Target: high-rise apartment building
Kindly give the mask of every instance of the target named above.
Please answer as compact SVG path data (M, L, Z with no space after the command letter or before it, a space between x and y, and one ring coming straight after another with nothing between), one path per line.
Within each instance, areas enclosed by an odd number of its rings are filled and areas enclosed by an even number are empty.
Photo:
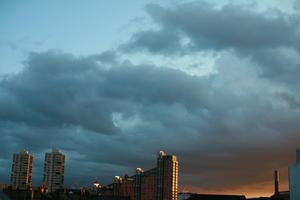
M300 148L299 148L296 153L296 164L290 167L289 168L289 178L290 196L290 200L299 200L300 198Z
M63 188L64 180L64 169L65 159L65 155L60 152L59 150L53 148L52 152L48 152L45 154L44 173L44 185L48 188L48 192L54 192L58 189L59 189Z
M115 178L114 183L107 185L102 188L102 193L106 195L119 196L128 197L132 200L178 200L178 162L176 156L172 155L168 155L164 152L160 151L158 155L156 167L146 171L140 168L136 168L136 174L130 177L126 175L122 178L118 176Z
M12 172L11 175L11 182L12 186L14 189L27 190L32 188L32 171L33 161L33 157L28 151L24 150L23 150L19 153L13 154Z
M178 162L176 156L172 155L168 155L164 152L160 150L157 160L157 200L177 200L178 198Z

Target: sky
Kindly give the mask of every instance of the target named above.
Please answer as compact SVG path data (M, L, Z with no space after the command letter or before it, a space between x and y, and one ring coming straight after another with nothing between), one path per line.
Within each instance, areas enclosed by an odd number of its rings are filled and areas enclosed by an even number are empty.
M300 0L265 0L261 1L239 0L182 1L172 0L163 1L151 0L70 1L2 0L0 4L0 152L0 182L9 183L12 154L25 148L34 155L33 184L38 186L42 181L44 153L58 147L66 156L65 183L69 186L89 186L97 179L103 184L109 184L115 175L133 174L136 167L150 169L156 165L156 154L160 150L177 155L180 165L180 191L205 193L244 194L248 196L272 195L273 191L273 172L276 168L281 174L281 190L288 190L288 167L295 162L295 151L300 145L300 87L298 83L300 72Z

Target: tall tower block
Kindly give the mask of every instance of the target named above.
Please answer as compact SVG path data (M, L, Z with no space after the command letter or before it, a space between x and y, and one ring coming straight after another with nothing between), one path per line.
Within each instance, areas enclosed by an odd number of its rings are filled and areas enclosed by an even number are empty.
M64 180L64 173L65 159L65 155L61 153L58 149L53 149L52 152L48 152L45 154L44 173L44 185L48 188L48 192L54 192L58 189L59 189L63 188Z
M11 175L11 183L13 188L16 189L24 190L28 190L32 188L32 171L33 161L33 157L28 151L24 150L23 150L19 153L13 154L12 172Z
M157 200L178 200L178 164L177 157L173 155L167 155L164 151L160 151L158 155L157 162Z

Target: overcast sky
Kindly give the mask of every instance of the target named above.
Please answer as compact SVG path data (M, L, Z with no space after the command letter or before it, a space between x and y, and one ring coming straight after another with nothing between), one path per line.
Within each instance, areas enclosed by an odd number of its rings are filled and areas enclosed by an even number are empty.
M26 1L4 0L0 2L0 150L0 182L9 183L12 154L23 149L29 150L35 157L33 177L34 185L41 184L44 153L58 147L67 155L65 177L67 186L77 185L87 186L97 179L104 184L110 183L114 175L133 174L136 167L148 169L156 165L156 153L160 150L177 155L180 163L180 190L205 193L245 194L249 196L273 194L273 170L280 170L282 190L288 190L287 167L294 163L295 149L300 146L300 1L288 0L239 1L235 0L185 1L128 0L92 1L44 1L30 0Z

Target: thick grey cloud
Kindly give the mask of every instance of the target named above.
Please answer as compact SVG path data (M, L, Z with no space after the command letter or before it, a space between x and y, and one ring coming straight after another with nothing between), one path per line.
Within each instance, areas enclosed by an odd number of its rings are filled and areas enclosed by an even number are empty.
M146 10L157 24L163 28L161 31L146 31L138 32L132 36L133 43L130 45L135 45L136 47L160 51L165 48L176 44L179 40L171 40L174 36L161 41L161 35L168 35L164 32L171 32L174 34L183 34L191 40L190 44L190 48L203 49L217 49L231 48L244 50L248 51L254 49L269 48L285 46L295 46L299 47L299 16L280 12L277 10L257 11L255 6L251 5L237 5L229 4L219 8L212 4L201 1L199 2L185 3L170 7L164 7L154 4L148 5ZM150 37L154 41L160 41L160 46L152 47L157 43L148 43ZM173 41L174 44L169 43Z
M155 31L149 30L150 31L146 31L138 32L133 35L132 34L131 41L127 44L121 45L121 50L127 52L133 52L146 50L152 53L161 54L167 54L179 52L182 50L182 46L180 40L181 40L180 36L172 31L164 30L159 30Z
M277 169L283 170L283 180L287 183L286 167L293 162L294 150L299 144L300 92L297 83L299 73L299 16L274 10L262 11L255 11L254 7L231 4L218 8L211 4L200 2L180 4L169 7L150 5L146 9L159 28L154 30L144 30L133 34L129 42L118 48L119 52L112 50L97 54L81 57L70 54L54 51L30 53L24 63L24 69L17 73L8 75L0 80L0 117L1 149L0 181L8 181L9 175L11 154L26 147L36 156L35 175L35 184L40 184L44 152L54 147L60 148L67 154L66 173L67 185L77 182L87 185L97 177L104 183L108 183L114 175L133 172L134 167L152 168L155 164L155 154L160 148L177 155L180 161L181 185L202 190L213 190L224 191L246 186L251 191L251 185L256 184L269 185L272 181L272 170ZM153 64L134 64L124 56L125 52L133 53L141 50L171 58L189 53L201 51L213 51L220 56L215 60L214 73L198 76L193 76L171 66L163 66L159 63Z
M69 151L81 152L88 162L92 160L124 165L132 160L139 160L137 156L130 158L126 155L122 155L122 150L118 150L120 156L117 160L114 156L108 153L114 144L110 139L105 140L99 135L111 135L111 137L122 137L117 143L115 148L127 148L126 154L138 150L134 148L131 152L126 142L137 142L129 140L131 133L134 141L136 135L144 135L143 129L135 129L141 124L131 125L130 120L136 118L141 121L156 121L157 125L153 124L145 126L150 135L152 130L161 131L165 125L156 118L156 114L151 109L156 108L165 119L166 123L173 123L166 116L166 107L178 104L182 104L187 109L191 109L196 105L200 106L204 90L201 86L203 81L189 76L179 71L151 66L134 66L127 62L117 64L112 67L107 67L111 63L115 63L115 57L106 52L98 56L91 56L83 58L77 58L68 54L52 52L32 53L26 62L24 70L17 74L8 76L1 81L1 118L1 131L6 145L2 147L6 158L9 158L11 153L20 147L20 149L25 147L37 152L57 146ZM124 131L116 125L117 122L133 126L132 130ZM99 143L105 151L98 153L96 139L102 138ZM188 89L200 89L189 94ZM167 81L176 77L177 83ZM96 159L100 154L104 157L100 160ZM114 121L114 116L119 116L118 121ZM92 141L86 143L84 137ZM89 146L90 150L84 149Z
M172 51L170 50L166 52L170 56L175 53L186 54L202 51L213 51L217 53L221 53L225 51L232 51L239 56L246 57L250 57L254 63L260 64L262 69L261 76L290 84L296 80L299 73L300 65L299 57L300 53L300 15L297 13L287 13L275 9L259 10L256 5L248 4L237 5L233 4L227 4L221 7L202 1L188 3L184 3L168 7L155 4L148 5L146 9L152 19L160 29L155 31L151 30L144 30L133 35L127 46L134 50L144 49L154 53L160 53L171 47ZM160 36L172 32L172 36L163 40ZM185 45L177 41L184 40L188 41ZM175 34L179 39L173 39ZM294 6L297 7L297 1ZM156 43L150 41L158 41Z
M269 48L281 46L293 46L298 44L294 42L299 40L297 31L299 28L299 16L291 15L277 11L271 11L271 10L262 12L256 11L254 6L248 5L236 5L230 4L226 5L221 8L217 8L212 4L201 2L181 4L174 7L167 8L156 5L151 5L147 6L147 11L157 23L168 29L181 31L187 35L192 41L191 46L195 48L221 49L224 48L234 48L247 50L252 49Z
M75 62L71 55L59 55L52 52L47 54L32 54L26 64L26 69L17 75L9 77L1 82L1 89L7 94L6 98L1 106L5 112L1 112L1 119L17 122L24 122L30 125L39 126L51 126L60 125L79 124L85 128L106 134L114 133L116 128L108 117L111 112L106 105L110 103L108 99L96 98L90 101L89 97L97 93L98 88L93 85L101 85L101 79L97 79L95 72L101 73L91 61L82 59ZM6 104L9 98L12 105L8 106ZM80 90L80 94L77 92Z
M272 90L277 86L270 82L260 79L256 73L246 78L243 70L238 70L235 78L225 71L234 70L235 66L212 76L191 76L181 71L163 67L147 65L135 65L121 59L113 52L83 57L77 57L65 53L49 51L42 53L31 53L26 61L24 70L19 73L10 75L1 81L0 107L2 112L0 116L2 140L0 149L3 154L3 164L6 168L1 169L1 180L6 180L9 169L11 153L26 147L36 155L35 183L40 184L43 158L43 152L53 147L61 148L68 155L66 177L69 185L75 182L87 185L97 177L104 183L108 183L114 175L132 172L135 167L149 168L155 165L155 152L160 149L164 149L179 156L181 164L181 180L183 185L192 185L203 189L220 188L231 188L268 180L274 168L285 169L292 160L292 154L300 138L298 133L300 129L298 121L300 114L299 110L289 106L287 96ZM246 79L253 81L254 85L250 86L244 83ZM240 65L239 69L248 67ZM230 175L232 181L227 181Z
M300 1L299 0L295 0L294 4L294 8L297 12L298 11L300 10Z

